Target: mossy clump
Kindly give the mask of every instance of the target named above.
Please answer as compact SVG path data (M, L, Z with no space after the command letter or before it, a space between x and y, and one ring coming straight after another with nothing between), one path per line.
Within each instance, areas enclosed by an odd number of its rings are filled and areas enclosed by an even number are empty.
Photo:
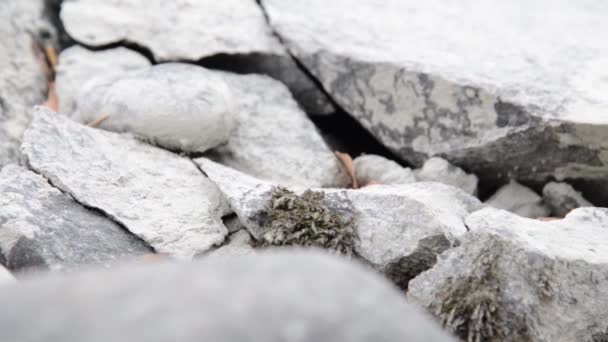
M327 249L349 257L353 255L354 242L355 236L352 220L345 220L335 211L327 207L324 202L325 193L308 190L300 196L284 188L275 188L262 214L267 220L265 226L267 231L257 246L294 246L317 247Z

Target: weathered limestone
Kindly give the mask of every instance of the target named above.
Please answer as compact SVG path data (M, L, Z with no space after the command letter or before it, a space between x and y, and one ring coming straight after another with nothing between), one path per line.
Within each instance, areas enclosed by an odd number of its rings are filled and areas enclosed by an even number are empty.
M608 210L596 208L576 209L563 220L547 222L522 218L501 210L486 208L468 216L465 223L472 230L463 237L461 245L442 254L434 267L410 282L408 298L412 301L428 308L446 328L465 341L601 341L607 337L608 325L605 319L608 312Z
M154 0L116 1L77 0L62 3L61 18L69 35L78 42L97 47L120 42L134 43L144 47L159 61L196 61L202 58L220 56L227 60L225 67L230 70L248 73L266 73L284 82L296 96L301 105L310 113L325 114L335 111L333 106L326 96L299 68L269 28L262 12L254 0L188 0L172 1Z
M15 165L7 165L0 173L0 250L2 263L12 270L21 273L41 269L64 271L72 271L93 264L107 265L121 259L137 257L151 252L149 247L140 240L109 219L100 214L84 208L69 196L52 187L43 177Z
M220 218L229 212L227 204L216 186L207 179L190 160L146 144L128 136L91 128L78 124L61 115L38 108L31 126L25 134L22 149L25 163L32 169L46 177L55 186L72 196L79 202L102 211L148 243L158 252L187 257L202 252L223 241L228 232Z
M354 159L353 163L357 180L360 186L376 182L382 184L406 184L416 182L416 177L410 168L404 168L394 161L388 159L378 155L363 155Z
M581 193L577 191L570 185L566 183L550 182L544 186L542 193L543 193L543 200L550 209L553 216L562 217L566 216L571 211L577 208L584 207L593 207L593 204L586 200Z
M439 182L457 187L470 194L475 195L477 191L478 177L473 174L468 174L463 170L451 164L445 159L437 157L429 158L423 165L422 168L415 171L416 177L421 181L429 181Z
M550 209L544 204L541 196L540 196L530 188L524 186L517 182L512 180L507 184L502 187L493 195L485 203L495 208L506 210L521 216L531 218L545 217L550 215Z
M525 0L505 1L470 0L447 3L443 1L392 0L380 2L373 0L352 1L348 0L326 1L262 0L272 25L291 51L323 85L325 89L339 105L357 119L386 146L405 159L420 165L428 156L438 155L490 180L513 178L529 181L545 181L549 179L581 178L605 183L608 178L608 101L605 94L608 90L608 45L600 32L608 31L608 4L600 0L578 2L542 0L531 3Z

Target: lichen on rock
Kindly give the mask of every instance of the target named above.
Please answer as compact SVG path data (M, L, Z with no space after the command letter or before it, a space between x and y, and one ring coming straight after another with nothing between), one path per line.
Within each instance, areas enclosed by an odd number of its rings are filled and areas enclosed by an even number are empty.
M271 197L266 206L259 214L264 220L268 230L257 244L258 247L271 246L294 246L317 247L327 249L349 257L353 255L355 235L353 221L352 219L346 220L324 203L325 193L309 190L299 195L285 188L275 187Z

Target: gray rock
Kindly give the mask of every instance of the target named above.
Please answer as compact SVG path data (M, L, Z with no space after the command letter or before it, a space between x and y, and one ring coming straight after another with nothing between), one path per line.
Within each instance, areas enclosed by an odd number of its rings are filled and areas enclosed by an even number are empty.
M466 341L600 341L605 338L608 327L606 320L608 313L608 210L592 208L576 209L563 220L547 222L522 218L501 210L487 208L472 214L465 221L471 231L465 235L460 246L443 253L434 267L410 282L408 297L411 301L426 307L450 330Z
M425 314L406 302L402 295L385 280L365 268L319 252L284 251L276 253L228 258L209 258L195 263L144 265L102 272L91 272L68 277L51 277L4 288L0 293L0 329L8 341L122 341L224 341L302 341L383 341L442 342L453 341Z
M141 142L129 136L90 128L76 123L66 117L38 108L31 126L25 133L22 148L25 163L32 169L46 177L53 185L72 196L79 202L102 211L148 243L158 252L187 257L206 250L224 240L227 230L220 218L229 212L227 205L217 187L206 178L190 160Z
M19 160L19 147L22 135L30 120L29 108L36 104L42 104L46 98L47 80L41 60L41 52L38 48L38 43L43 32L53 34L50 24L43 16L43 1L1 0L0 5L0 167Z
M230 257L240 255L248 255L256 253L252 245L253 241L251 235L244 229L243 229L231 234L228 238L228 241L225 245L210 253L209 252L209 257Z
M493 207L509 211L523 217L532 218L545 217L550 215L550 210L543 202L541 197L531 189L522 185L513 180L501 188L484 203Z
M226 227L227 228L229 233L234 233L240 230L245 229L244 225L241 223L237 215L236 214L232 214L222 218L223 223Z
M608 31L608 3L601 0L577 2L542 0L531 3L525 0L505 1L468 0L461 2L402 0L383 1L381 5L375 0L350 1L346 0L330 1L262 0L271 24L292 52L322 84L333 99L379 139L383 144L408 161L419 164L430 156L438 155L479 175L501 179L514 178L529 181L544 181L550 178L580 178L605 182L608 178L608 121L605 114L608 110L608 100L605 95L608 86L607 61L608 47L603 36L594 33ZM542 18L533 14L543 12Z
M357 180L360 186L375 182L383 184L406 184L416 182L416 177L410 168L404 168L394 161L388 159L378 155L363 155L354 159L353 163Z
M12 270L21 273L38 269L68 271L72 271L91 264L108 265L122 259L144 255L152 251L140 240L115 223L100 214L84 208L69 196L52 187L43 177L15 165L7 165L0 173L0 251L4 265Z
M439 182L457 187L472 195L477 194L478 177L473 174L468 174L463 170L451 164L445 159L437 157L429 158L424 164L423 167L415 172L416 176L420 181Z
M593 204L586 200L581 193L577 191L570 185L566 183L550 182L544 186L542 193L543 193L543 200L551 210L552 216L562 217L566 216L571 211L577 208L584 207L593 207Z
M86 45L99 47L121 42L130 42L146 47L158 61L196 61L205 57L222 56L229 59L228 64L235 63L239 66L229 68L243 72L266 73L284 82L294 93L302 105L312 113L326 114L334 111L334 107L326 96L306 74L302 72L269 28L263 13L253 0L224 0L220 1L204 0L182 0L178 1L146 0L101 2L94 0L76 0L62 3L61 19L69 35L77 41Z
M69 114L75 110L74 106L74 102L82 88L87 88L88 82L95 82L96 79L110 77L116 74L121 74L131 70L145 68L150 66L150 62L143 56L136 52L123 47L119 47L100 51L92 51L80 46L73 46L61 52L56 70L56 89L58 97L59 112Z
M463 220L468 214L482 207L481 203L475 198L456 188L438 183L422 183L406 184L408 185L376 185L357 190L327 189L312 189L324 192L326 206L341 216L344 221L352 221L357 238L354 246L356 253L377 268L387 273L400 286L407 287L407 281L417 274L434 265L435 256L457 242L457 238L468 231ZM274 190L274 186L206 159L202 158L196 160L212 181L218 185L242 223L256 239L261 239L269 228L267 215L263 214Z
M234 94L218 73L191 64L169 63L121 73L112 77L98 79L81 90L75 102L74 112L70 116L78 122L89 123L105 115L109 117L98 126L112 131L133 133L141 138L168 149L189 152L204 152L227 142L236 126L236 116L234 102Z

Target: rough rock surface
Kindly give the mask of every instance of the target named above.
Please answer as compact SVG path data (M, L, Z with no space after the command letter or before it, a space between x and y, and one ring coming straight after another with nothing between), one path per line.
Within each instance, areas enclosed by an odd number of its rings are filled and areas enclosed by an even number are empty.
M243 229L231 234L228 238L228 242L224 245L216 250L209 253L209 257L229 257L239 255L248 255L256 253L252 245L253 244L253 240L250 234L244 229Z
M531 189L522 185L515 181L511 181L502 187L493 195L488 199L485 203L495 208L506 210L521 216L531 218L535 218L549 216L550 212L549 208L543 203L543 198Z
M61 115L38 108L31 126L25 133L22 148L25 163L32 169L46 177L53 185L70 194L79 202L102 211L125 226L129 230L143 239L157 251L187 257L209 249L212 245L221 243L228 232L220 218L229 212L227 205L217 187L206 178L190 160L146 144L128 136L91 128L78 124Z
M355 252L377 268L388 273L394 281L403 287L407 287L407 281L417 274L433 265L436 255L458 242L458 237L467 232L463 217L482 207L481 203L475 198L456 188L438 183L426 183L422 182L405 185L376 185L357 190L323 189L313 189L325 193L325 205L348 221L352 221L357 238L355 242ZM266 183L201 157L197 162L213 182L217 184L242 222L256 239L261 239L268 229L267 203L271 199L274 188L272 184Z
M44 341L55 340L67 342L137 340L168 341L178 339L185 342L204 341L299 341L303 342L332 341L379 341L446 342L454 340L439 329L426 314L406 302L400 293L385 280L365 268L319 252L286 251L278 253L229 258L210 258L193 263L136 266L104 272L91 272L69 277L51 277L4 288L0 295L0 329L9 341ZM228 291L230 300L225 299ZM34 315L40 319L31 320Z
M22 135L30 120L30 106L43 103L46 95L47 81L43 66L40 61L40 52L37 45L42 35L52 33L49 22L43 18L43 1L2 0L0 4L0 167L19 160L19 147Z
M429 181L439 182L457 187L472 195L476 194L477 190L478 179L476 175L472 174L468 174L463 170L451 164L445 159L437 157L434 157L427 160L423 165L423 167L415 172L417 178L421 181Z
M375 182L383 184L406 184L416 182L416 177L410 168L406 168L393 161L378 155L373 155L363 155L355 158L353 162L357 179L359 185L363 186L370 183Z
M284 85L266 76L254 75L237 75L229 73L218 72L228 84L233 95L238 124L227 145L218 148L209 156L217 161L256 177L288 186L316 187L343 186L348 184L349 180L335 156L329 149L313 123L297 105Z
M593 207L593 204L586 200L581 193L577 191L570 185L566 183L554 182L550 182L544 186L542 193L543 193L543 199L546 204L551 210L552 216L563 217L565 216L574 209L582 207Z
M89 123L105 115L109 116L98 127L119 132L130 132L141 138L168 149L189 152L204 152L227 142L236 126L236 117L233 93L220 74L195 65L176 63L168 63L122 73L114 76L96 80L80 91L75 103L74 112L69 116L82 123Z
M69 196L52 187L46 179L32 172L15 165L7 165L0 173L0 250L2 263L12 270L18 272L24 272L37 269L60 270L70 271L92 264L106 265L118 260L146 254L151 252L149 247L137 238L112 221L98 213L84 208Z
M238 64L227 68L242 72L266 73L284 82L296 96L305 109L311 113L324 114L333 112L333 106L327 97L299 68L268 27L263 13L254 0L187 0L173 1L155 0L115 1L77 0L63 3L61 13L62 20L68 33L78 42L97 47L122 42L134 43L149 49L154 58L160 61L196 61L203 58L217 56L228 59L227 64Z
M608 314L608 209L587 208L574 210L563 220L547 222L522 218L501 210L486 208L467 217L466 222L471 231L465 235L460 246L443 253L434 267L410 282L408 298L412 301L428 308L447 328L466 341L602 341L607 337L608 325L605 318Z
M94 82L96 79L110 77L113 75L150 66L150 62L145 57L138 53L123 47L119 47L100 51L92 51L80 46L74 46L62 51L59 57L59 63L56 70L56 89L58 97L59 113L71 114L74 110L74 102L81 90L86 89L89 82Z
M443 1L391 0L387 1L367 0L358 1L342 0L332 1L262 0L271 24L293 53L323 85L325 89L339 105L356 118L385 145L406 160L420 164L429 156L439 155L472 172L490 178L513 178L532 181L544 181L550 178L580 178L605 181L608 177L608 141L604 138L608 131L608 101L605 95L608 88L608 47L603 36L596 33L608 31L608 2L593 0L581 2L542 0L531 3L525 0L505 1L470 0L447 3Z

